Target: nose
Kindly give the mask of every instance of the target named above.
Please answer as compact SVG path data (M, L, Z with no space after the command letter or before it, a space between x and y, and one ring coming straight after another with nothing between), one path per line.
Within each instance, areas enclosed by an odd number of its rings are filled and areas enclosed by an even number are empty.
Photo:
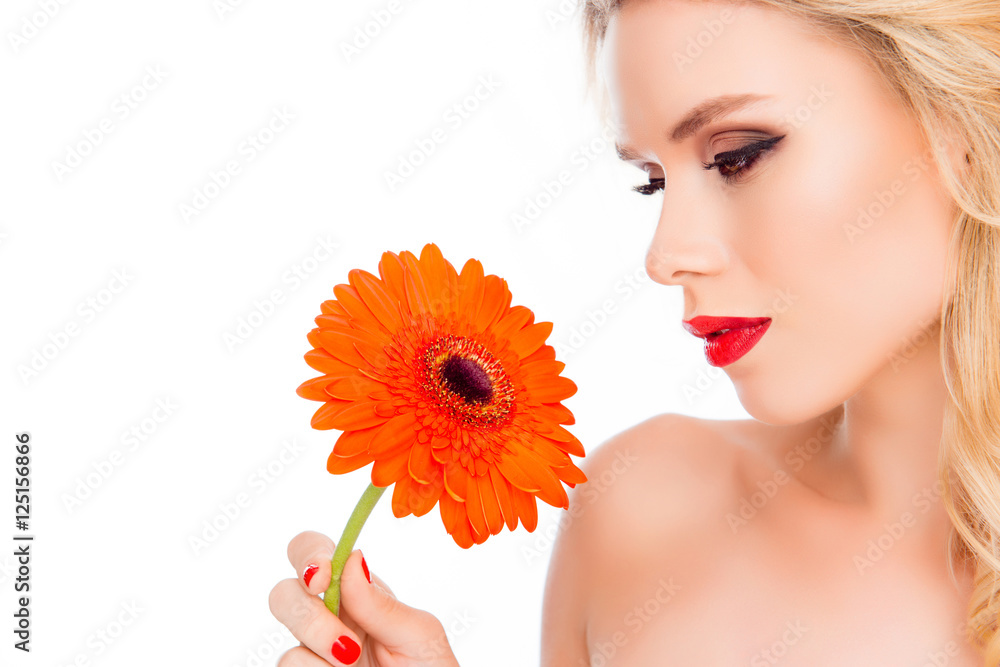
M704 204L704 199L699 203L693 195L674 192L665 192L661 214L647 253L645 265L647 274L656 282L666 285L679 285L697 275L717 275L725 271L730 261L729 253L720 232L718 221Z

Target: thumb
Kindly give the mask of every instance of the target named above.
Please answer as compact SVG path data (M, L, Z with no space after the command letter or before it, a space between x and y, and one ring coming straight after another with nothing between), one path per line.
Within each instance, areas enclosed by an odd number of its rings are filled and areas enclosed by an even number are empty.
M364 571L367 566L362 566L363 555L360 550L355 550L348 559L341 577L341 603L360 627L373 639L390 648L419 646L426 643L440 642L445 635L443 627L437 618L428 612L411 607L398 600L388 587L381 584L381 580L372 575L370 584Z

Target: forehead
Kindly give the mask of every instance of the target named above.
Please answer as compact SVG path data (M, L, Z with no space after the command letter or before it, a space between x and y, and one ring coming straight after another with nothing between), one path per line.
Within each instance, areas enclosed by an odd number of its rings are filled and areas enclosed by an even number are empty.
M675 122L687 111L712 96L752 93L771 97L776 102L795 106L809 95L811 87L834 84L840 76L857 76L860 55L851 52L844 43L819 32L803 20L776 9L753 4L678 0L643 0L627 2L610 20L598 63L601 77L608 89L613 115L620 126L636 128L651 123Z

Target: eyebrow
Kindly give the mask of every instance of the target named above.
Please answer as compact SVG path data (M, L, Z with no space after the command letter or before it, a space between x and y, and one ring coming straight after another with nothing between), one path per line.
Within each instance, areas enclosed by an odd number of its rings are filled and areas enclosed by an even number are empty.
M736 95L724 95L708 99L691 109L673 129L668 135L673 143L677 143L693 135L707 124L736 111L773 98L773 95L764 95L748 93ZM615 148L619 158L626 161L642 159L640 155L628 148L615 143Z

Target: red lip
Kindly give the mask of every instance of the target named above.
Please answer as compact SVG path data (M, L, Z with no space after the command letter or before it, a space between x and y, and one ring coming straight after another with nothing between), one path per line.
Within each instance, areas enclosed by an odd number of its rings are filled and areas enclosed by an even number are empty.
M760 339L771 323L771 318L763 317L756 318L699 316L682 323L685 330L697 337L705 339L705 354L710 365L720 367L733 363L747 353ZM723 334L715 333L724 329L730 330Z
M706 338L707 336L723 329L736 329L759 325L770 320L770 318L764 317L755 318L698 316L682 323L686 331L700 338Z

